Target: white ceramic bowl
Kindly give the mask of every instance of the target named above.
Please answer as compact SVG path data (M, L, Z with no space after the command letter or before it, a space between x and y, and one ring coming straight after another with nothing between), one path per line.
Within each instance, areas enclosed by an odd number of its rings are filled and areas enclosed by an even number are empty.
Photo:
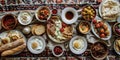
M22 24L22 25L27 25L30 24L33 18L33 17L31 13L27 11L21 11L20 14L18 15L18 21L20 24ZM24 22L23 19L21 17L23 17L27 19ZM23 15L25 15L23 16ZM27 15L28 14L28 15ZM26 16L26 17L25 17Z
M52 52L54 56L58 57L62 56L62 55L64 51L63 47L61 45L56 45L52 48ZM62 53L58 55L55 54L54 49L56 46L58 46L62 48Z
M92 21L91 24L91 28L94 35L99 38L103 40L109 40L111 38L112 34L111 26L110 26L108 22L105 22L107 25L110 32L110 33L107 37L103 38L100 37L95 31L94 26ZM99 21L103 20L97 16L95 19Z
M63 22L65 22L67 24L71 24L76 22L79 16L77 10L75 10L75 9L71 7L66 7L68 8L64 8L62 11L61 17ZM67 12L72 12L73 14L73 18L72 19L68 20L65 15L66 15Z
M51 15L51 12L49 8L45 6L40 6L40 8L39 6L35 12L35 16L37 20L41 22L45 22L50 19ZM44 8L48 9L50 14L49 15L47 19L48 20L42 20L38 18L38 13L40 9L41 9Z

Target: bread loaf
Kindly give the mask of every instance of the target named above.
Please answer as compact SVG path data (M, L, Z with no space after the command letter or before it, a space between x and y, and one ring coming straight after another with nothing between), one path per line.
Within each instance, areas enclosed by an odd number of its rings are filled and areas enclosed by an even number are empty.
M7 56L12 55L23 50L26 46L26 44L23 44L19 46L10 50L5 50L7 51L2 52L1 56Z
M24 42L24 40L23 39L19 39L15 41L1 46L0 48L0 52L4 52L3 51L11 49L23 44Z

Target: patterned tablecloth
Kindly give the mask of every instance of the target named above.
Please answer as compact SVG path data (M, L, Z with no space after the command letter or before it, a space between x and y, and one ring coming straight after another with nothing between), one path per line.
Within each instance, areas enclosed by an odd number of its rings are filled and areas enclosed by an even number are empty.
M68 45L69 43L69 41L64 43L65 44L60 44L64 47L65 51L64 54L60 57L56 58L58 57L54 57L51 51L51 48L55 45L57 45L57 43L52 42L48 37L46 33L41 36L46 40L47 45L44 51L41 53L37 55L30 53L28 49L27 50L27 46L26 49L24 51L17 55L10 56L6 57L0 57L0 60L94 60L91 56L90 52L90 48L92 44L93 43L89 43L88 41L88 47L86 51L82 54L78 55L73 54L69 49ZM25 4L27 5L22 4L19 4L15 5L1 5L0 8L0 18L6 14L11 13L15 14L17 16L20 10L21 11L26 10L31 11L31 12L34 16L34 11L40 6L47 6L51 9L56 8L60 11L66 7L72 7L78 10L82 8L84 5L88 5L86 4ZM117 55L113 48L113 43L116 38L118 38L118 36L117 36L113 33L112 32L112 36L110 40L106 41L109 48L109 53L107 57L106 56L106 60L110 59L111 60L120 60L119 55ZM96 37L92 32L91 30L90 33L86 35L79 34L76 30L76 27L78 23L79 22L84 19L80 18L78 20L79 21L71 25L75 26L74 27L74 34L73 36L79 35L84 37L88 40L89 38L87 37L91 37L96 39L97 42L100 39L96 38ZM98 10L99 4L99 3L90 4L89 2L90 5L94 5L92 6L96 9L97 13L97 16L99 16ZM21 30L25 27L19 24L18 25L15 29L20 30L18 31L23 31ZM35 16L30 25L37 23L39 23L41 22L38 22L35 18ZM27 35L25 35L28 40L32 35L33 34L31 34ZM108 24L112 25L110 26L112 27L115 22L112 22ZM0 33L6 30L3 29L1 31L0 29ZM42 24L46 25L46 23L40 23Z

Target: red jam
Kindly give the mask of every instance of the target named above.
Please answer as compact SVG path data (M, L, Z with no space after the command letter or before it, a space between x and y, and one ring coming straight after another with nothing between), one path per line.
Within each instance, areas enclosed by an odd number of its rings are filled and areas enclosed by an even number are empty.
M55 9L53 9L52 12L52 14L57 14L57 10Z
M54 49L55 54L58 55L62 53L63 51L61 47L60 46L56 46Z

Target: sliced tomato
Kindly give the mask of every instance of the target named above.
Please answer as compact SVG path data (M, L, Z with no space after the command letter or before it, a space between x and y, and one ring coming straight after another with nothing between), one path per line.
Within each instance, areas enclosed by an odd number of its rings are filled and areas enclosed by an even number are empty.
M60 31L63 32L64 30L64 28L61 28Z
M63 21L62 23L62 27L66 27L67 26Z

